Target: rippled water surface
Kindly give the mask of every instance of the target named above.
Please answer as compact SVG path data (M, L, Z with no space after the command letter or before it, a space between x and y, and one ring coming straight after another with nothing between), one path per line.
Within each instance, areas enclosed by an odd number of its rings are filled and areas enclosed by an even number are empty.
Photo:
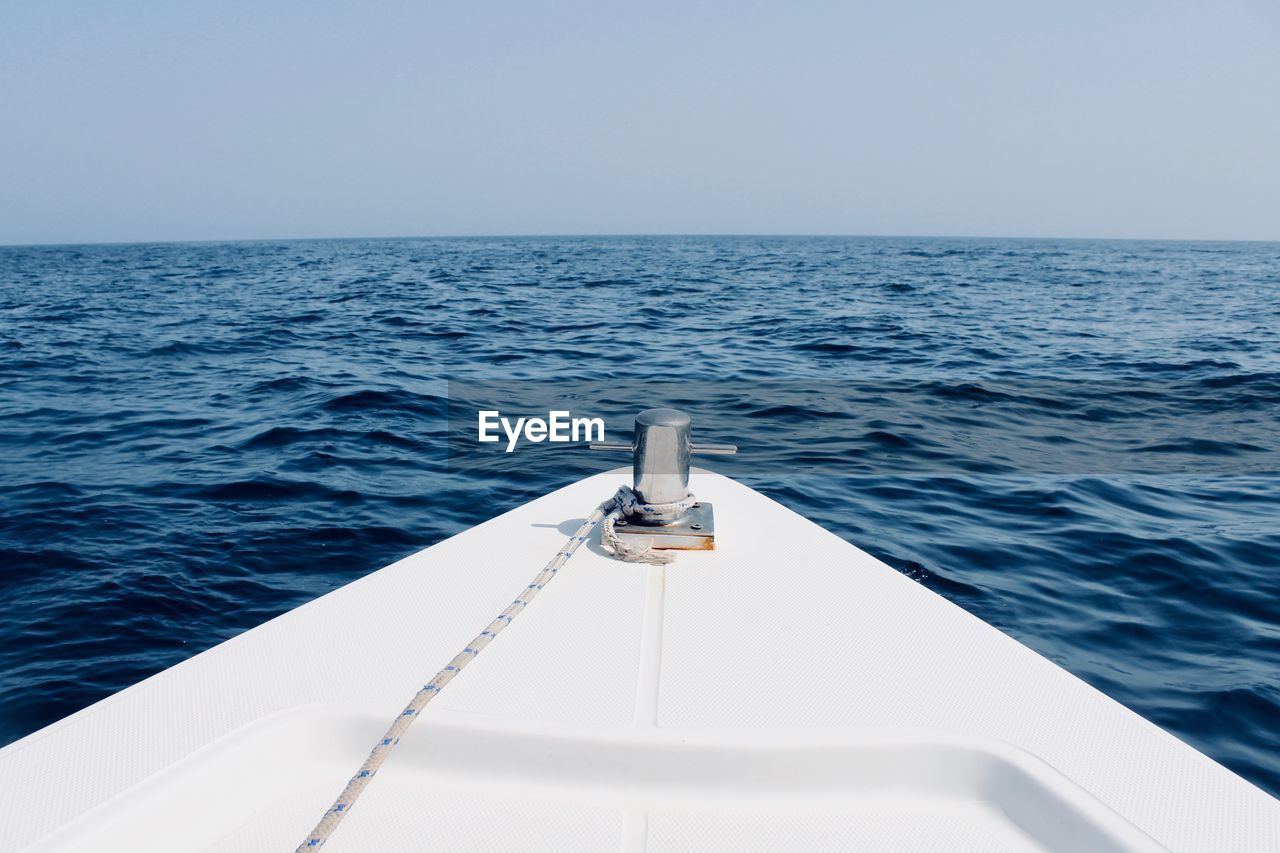
M621 412L664 401L692 408L708 440L738 441L743 456L712 465L768 493L1003 629L1275 794L1280 792L1280 308L1280 244L797 238L546 238L0 248L0 742L7 742L373 569L594 470L619 463L572 450L524 454L514 466L450 464L446 446L449 387L540 380L629 389L607 403ZM690 385L654 387L655 400L635 400L638 380L686 378Z

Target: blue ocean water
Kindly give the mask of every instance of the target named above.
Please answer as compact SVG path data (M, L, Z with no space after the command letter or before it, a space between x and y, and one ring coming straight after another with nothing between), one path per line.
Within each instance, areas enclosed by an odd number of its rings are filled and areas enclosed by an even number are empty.
M448 450L449 389L525 384L627 389L601 405L630 412L652 401L691 409L706 440L737 441L741 457L710 463L801 512L1019 639L1273 793L1280 787L1280 244L853 238L685 238L372 240L0 248L0 743L8 742L277 614L532 497L620 461L568 450L520 455L518 464L462 465ZM635 399L652 382L653 401Z

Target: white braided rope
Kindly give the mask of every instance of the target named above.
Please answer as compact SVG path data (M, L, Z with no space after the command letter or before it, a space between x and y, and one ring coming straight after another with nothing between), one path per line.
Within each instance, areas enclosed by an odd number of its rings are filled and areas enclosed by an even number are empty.
M598 506L583 522L565 544L517 598L417 693L374 747L367 759L294 853L304 853L318 849L327 841L405 732L429 702L521 612L588 538L594 526L603 520L602 541L620 560L656 564L669 563L674 557L652 551L652 543L632 544L621 540L613 530L614 523L624 515L664 515L692 505L693 497L677 503L652 505L640 503L631 487L623 486L615 495Z
M631 543L621 538L615 531L615 525L622 516L641 517L671 518L685 513L696 501L691 494L680 501L663 504L645 504L640 502L631 488L623 487L613 499L619 502L618 513L608 513L603 519L602 534L602 544L621 560L659 565L669 563L674 559L674 555L655 551L652 546L652 541Z

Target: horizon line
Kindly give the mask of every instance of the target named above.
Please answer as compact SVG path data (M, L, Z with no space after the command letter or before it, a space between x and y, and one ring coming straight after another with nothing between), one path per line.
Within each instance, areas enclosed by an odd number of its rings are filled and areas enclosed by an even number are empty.
M765 232L610 232L514 233L359 235L291 237L286 236L136 240L97 240L64 242L48 241L9 243L0 243L0 249L27 248L71 248L78 247L176 245L240 243L264 243L421 240L552 239L656 238L736 238L791 239L821 238L836 239L1002 240L1053 241L1197 243L1280 243L1280 239L1185 237L1130 237L1014 235L874 233L802 232L769 233Z

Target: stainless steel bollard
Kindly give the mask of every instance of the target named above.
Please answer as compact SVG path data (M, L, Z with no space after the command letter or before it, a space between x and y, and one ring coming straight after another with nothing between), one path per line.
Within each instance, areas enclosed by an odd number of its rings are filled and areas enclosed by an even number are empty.
M672 408L653 408L637 414L632 444L614 443L591 444L593 450L631 451L633 455L633 488L641 502L652 505L675 504L690 497L689 484L690 454L695 453L718 454L736 454L736 446L716 444L692 444L691 439L691 417L686 413ZM641 535L652 539L655 548L709 549L713 547L714 527L710 504L699 502L690 508L679 507L667 512L627 518L625 524L621 520L615 528L622 535Z

